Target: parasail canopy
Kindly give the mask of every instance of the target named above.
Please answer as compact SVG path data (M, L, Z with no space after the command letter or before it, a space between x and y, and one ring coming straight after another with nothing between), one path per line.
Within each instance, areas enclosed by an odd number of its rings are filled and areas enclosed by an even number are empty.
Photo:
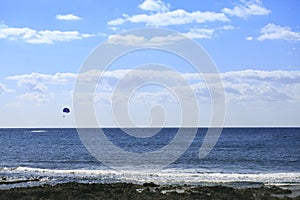
M70 109L68 108L63 108L63 113L70 113Z

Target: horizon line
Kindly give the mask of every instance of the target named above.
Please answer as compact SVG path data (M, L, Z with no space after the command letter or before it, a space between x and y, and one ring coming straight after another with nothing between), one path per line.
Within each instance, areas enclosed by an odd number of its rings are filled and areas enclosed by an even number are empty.
M93 129L97 128L112 129L131 129L138 128L145 129L150 128L148 129L155 128L195 128L300 128L300 126L232 126L216 127L205 126L191 127L185 126L187 127L168 126L164 127L115 127L111 126L97 127L58 127L52 126L54 127L0 127L0 129Z

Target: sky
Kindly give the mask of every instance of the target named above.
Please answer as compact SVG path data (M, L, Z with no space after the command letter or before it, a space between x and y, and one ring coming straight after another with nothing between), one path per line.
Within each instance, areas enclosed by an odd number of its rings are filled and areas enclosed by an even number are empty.
M193 0L180 1L164 0L142 0L120 1L112 0L105 3L94 0L45 0L41 1L27 0L0 1L0 127L76 127L73 112L73 93L77 76L84 62L97 46L121 33L135 29L154 27L174 30L198 43L207 53L215 64L223 81L226 99L226 115L223 126L300 126L300 34L299 15L300 0L255 0L215 1ZM94 106L99 126L110 127L116 126L112 113L111 100L116 84L136 66L151 63L158 63L169 66L182 75L189 84L197 98L200 115L199 126L209 126L212 105L204 82L187 62L167 52L150 50L144 50L140 52L133 52L123 56L112 64L103 75L95 93ZM167 126L180 126L180 110L175 97L165 88L153 85L136 90L129 106L134 121L138 124L145 125L149 123L149 107L159 104L163 104L167 113ZM158 75L159 71L154 71L150 74L156 80L167 79ZM71 108L71 113L64 116L61 110L65 107ZM99 76L99 70L90 76ZM146 76L142 71L138 78ZM124 42L133 42L125 37ZM175 82L170 76L168 80Z

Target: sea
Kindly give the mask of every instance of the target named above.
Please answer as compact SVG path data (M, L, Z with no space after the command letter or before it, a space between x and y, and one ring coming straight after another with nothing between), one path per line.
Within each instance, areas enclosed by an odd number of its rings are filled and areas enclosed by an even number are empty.
M214 148L203 158L199 158L199 150L203 142L208 128L198 128L196 136L189 147L173 162L161 169L154 169L146 165L137 170L128 168L124 170L117 170L103 163L92 156L85 146L75 128L40 128L31 129L27 128L7 129L1 128L0 133L0 189L45 185L53 185L68 182L93 183L114 183L119 182L138 183L153 182L157 184L200 185L223 185L241 187L259 187L263 185L271 185L300 187L300 128L224 128ZM138 138L128 135L118 128L107 128L103 130L108 139L121 148L131 152L151 152L168 144L177 133L178 128L164 128L157 134L148 138ZM98 151L104 154L109 153L105 147ZM119 159L113 156L112 160ZM163 156L156 159L164 159Z

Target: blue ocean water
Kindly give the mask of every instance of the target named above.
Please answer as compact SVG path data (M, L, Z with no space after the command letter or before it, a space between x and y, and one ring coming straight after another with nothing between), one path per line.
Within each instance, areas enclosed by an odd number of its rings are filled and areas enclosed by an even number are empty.
M116 171L107 167L90 155L80 139L76 129L0 129L0 188L45 184L54 184L60 182L76 181L81 182L117 182L121 181L139 183L150 181L166 184L194 184L227 183L245 182L249 183L300 184L300 128L224 128L219 140L211 152L203 159L199 159L199 149L203 142L207 129L199 128L196 136L191 145L182 156L163 170L154 171L147 167L143 170ZM149 138L136 138L128 135L120 129L107 128L103 130L107 136L115 145L130 152L150 152L167 145L177 133L178 128L164 128L157 134ZM18 184L3 184L7 181L14 181L16 180L29 180ZM39 181L29 181L37 177ZM103 147L103 154L107 153Z

